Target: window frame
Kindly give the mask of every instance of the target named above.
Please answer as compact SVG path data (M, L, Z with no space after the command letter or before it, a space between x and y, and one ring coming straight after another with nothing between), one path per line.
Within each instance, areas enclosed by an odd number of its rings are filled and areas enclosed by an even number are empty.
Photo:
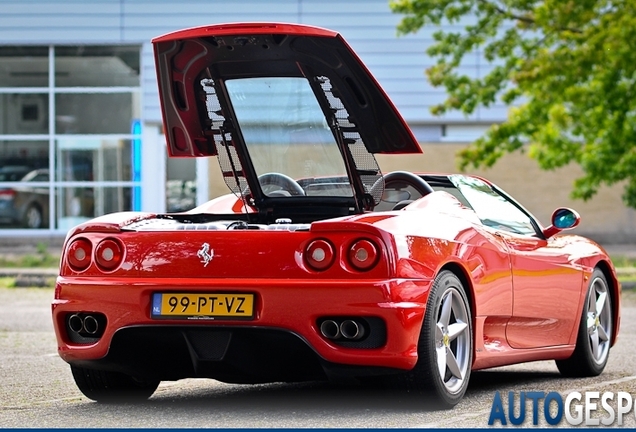
M454 174L449 176L449 180L453 184L468 203L479 219L483 226L492 229L512 235L527 237L536 237L540 239L545 239L543 232L542 226L534 216L518 202L511 197L511 196L495 185L476 176L472 176L458 175ZM500 203L504 203L512 207L520 214L526 217L529 224L533 231L525 233L520 232L511 227L508 229L505 224L500 224L496 227L489 225L484 222L483 214L475 209L475 202L466 195L452 178L458 178L469 179L480 182L490 190L503 199ZM475 188L471 190L482 192Z
M46 94L48 98L48 133L28 134L0 134L0 141L39 141L48 142L48 169L50 173L55 173L58 165L57 154L57 144L59 140L80 139L84 137L100 141L117 139L128 140L132 143L141 142L142 130L132 124L141 124L143 116L143 104L142 100L143 90L143 59L142 54L143 48L141 44L74 44L36 45L48 49L48 87L0 87L0 94ZM61 47L71 47L81 45L95 47L133 47L138 50L139 60L139 82L137 86L105 86L83 87L67 87L57 86L55 82L56 75L56 60L55 49ZM63 94L113 94L115 93L130 93L133 101L130 133L69 134L56 131L56 96ZM138 175L131 173L131 178L117 181L96 180L92 181L72 182L58 180L58 176L54 174L50 176L47 186L49 191L49 213L48 228L39 229L17 228L10 226L0 226L0 233L33 234L40 234L44 232L63 233L69 228L62 226L61 219L65 217L64 212L60 212L56 198L56 191L68 188L80 187L91 188L95 190L116 187L127 187L137 191L141 188L141 180ZM11 182L10 187L18 187L30 186L27 182ZM11 45L5 44L4 47L29 47L29 45ZM99 216L93 213L92 217Z

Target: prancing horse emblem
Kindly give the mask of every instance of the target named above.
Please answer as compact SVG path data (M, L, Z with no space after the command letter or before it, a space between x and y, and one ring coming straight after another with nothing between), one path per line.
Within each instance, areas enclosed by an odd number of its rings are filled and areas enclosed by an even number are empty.
M201 248L197 253L197 257L201 258L201 262L204 263L204 267L206 267L213 258L214 257L214 253L213 249L211 249L209 244L204 242Z

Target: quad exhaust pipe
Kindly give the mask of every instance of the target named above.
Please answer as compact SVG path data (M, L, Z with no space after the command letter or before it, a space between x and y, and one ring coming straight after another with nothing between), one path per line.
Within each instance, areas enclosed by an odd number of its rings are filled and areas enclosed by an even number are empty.
M332 340L343 338L350 340L358 340L365 336L365 328L363 324L352 319L346 319L340 322L332 319L327 319L322 322L320 326L320 331L323 337Z

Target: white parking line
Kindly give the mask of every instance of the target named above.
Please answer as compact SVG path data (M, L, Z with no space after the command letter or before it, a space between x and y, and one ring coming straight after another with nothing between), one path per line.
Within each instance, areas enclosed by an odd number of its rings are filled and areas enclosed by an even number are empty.
M566 390L560 393L571 393L577 391L595 390L600 387L627 382L631 381L636 380L636 375L632 376L629 376L609 381L605 381L598 383L591 384L577 389Z

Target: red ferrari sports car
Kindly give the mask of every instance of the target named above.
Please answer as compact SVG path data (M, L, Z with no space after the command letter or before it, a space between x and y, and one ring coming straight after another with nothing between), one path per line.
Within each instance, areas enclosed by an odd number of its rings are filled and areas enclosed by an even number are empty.
M77 226L67 234L52 309L60 356L69 364L78 387L87 397L99 401L149 398L161 381L203 376L230 383L253 383L372 377L410 391L432 394L443 406L452 407L464 396L472 370L552 358L565 376L595 376L603 371L620 325L620 286L608 255L595 243L579 236L558 234L579 224L579 214L567 208L556 209L547 228L496 185L471 175L380 171L373 154L421 153L417 140L374 78L338 32L302 25L253 23L217 25L184 30L153 39L166 135L171 157L216 157L231 193L186 212L169 214L129 212L106 215Z

